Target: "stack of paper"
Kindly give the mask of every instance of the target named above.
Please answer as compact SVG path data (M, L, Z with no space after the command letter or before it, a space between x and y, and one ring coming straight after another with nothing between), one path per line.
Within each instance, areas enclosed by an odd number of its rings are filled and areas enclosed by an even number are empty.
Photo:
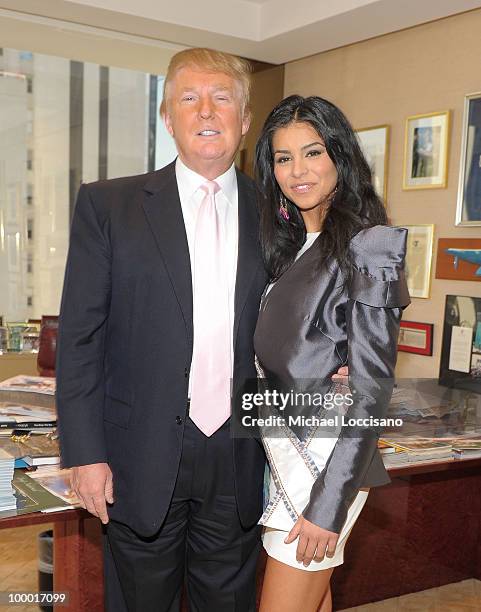
M0 390L7 391L18 391L30 393L39 393L51 395L55 395L56 386L54 377L46 377L22 375L19 375L0 382Z
M14 430L33 430L45 432L51 431L56 428L57 420L57 416L55 406L46 407L36 406L11 402L0 402L0 436L8 432L9 434Z
M52 377L45 377L35 376L19 375L12 378L0 382L0 402L18 402L21 404L27 404L37 406L53 406L56 387L56 380Z
M14 495L14 489L12 485L12 482L14 474L14 458L12 457L6 452L0 449L0 511L16 509L16 499Z
M387 456L389 465L394 462L399 463L421 462L437 460L452 457L452 447L451 440L435 440L432 438L423 438L419 436L405 436L403 437L391 438L383 437L380 439L383 443L394 448L396 452Z

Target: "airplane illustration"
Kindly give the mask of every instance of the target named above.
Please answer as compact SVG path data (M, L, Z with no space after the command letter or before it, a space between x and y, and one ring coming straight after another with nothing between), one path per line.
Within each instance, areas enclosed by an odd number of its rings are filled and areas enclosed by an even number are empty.
M456 270L460 259L480 266L475 272L475 276L481 276L481 249L463 249L449 248L444 251L454 257L454 266Z

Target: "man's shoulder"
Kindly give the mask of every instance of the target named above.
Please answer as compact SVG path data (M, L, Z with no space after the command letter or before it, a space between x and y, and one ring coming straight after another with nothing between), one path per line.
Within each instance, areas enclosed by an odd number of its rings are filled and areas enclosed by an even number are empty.
M175 172L173 163L159 170L135 175L109 179L100 180L84 184L84 188L89 192L94 199L101 199L105 197L116 199L116 197L125 198L129 198L140 189L152 190L162 186L162 184L167 183L170 179L175 178Z

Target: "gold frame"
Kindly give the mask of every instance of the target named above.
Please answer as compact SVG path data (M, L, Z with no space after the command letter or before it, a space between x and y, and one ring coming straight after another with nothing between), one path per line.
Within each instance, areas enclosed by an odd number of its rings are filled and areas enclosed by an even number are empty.
M360 132L364 132L381 129L386 129L385 140L384 170L384 178L383 191L382 198L385 206L387 207L387 193L388 173L389 153L391 137L390 131L390 125L386 124L381 124L358 129L354 130L357 135Z
M456 226L467 227L472 227L481 226L481 219L467 220L463 220L465 205L464 201L466 185L465 186L466 176L466 170L468 159L468 144L470 140L468 132L469 128L469 117L471 102L481 100L481 92L466 95L464 99L464 108L462 134L461 151L460 170L458 184L458 191L456 213Z
M417 224L413 225L405 225L401 226L408 230L406 253L406 265L407 263L409 245L409 228L429 228L427 250L424 256L428 259L426 272L427 284L423 289L422 294L416 296L410 288L410 294L412 298L426 299L430 298L431 285L432 265L434 246L434 224ZM407 276L408 286L409 289L409 276Z
M406 118L405 129L404 155L403 164L403 190L431 189L438 188L446 188L448 176L448 163L450 139L451 110L435 112L410 116ZM415 120L424 119L432 117L441 117L446 116L446 123L442 143L444 146L444 160L442 160L442 183L413 185L408 184L407 179L407 167L408 153L409 129L410 123Z

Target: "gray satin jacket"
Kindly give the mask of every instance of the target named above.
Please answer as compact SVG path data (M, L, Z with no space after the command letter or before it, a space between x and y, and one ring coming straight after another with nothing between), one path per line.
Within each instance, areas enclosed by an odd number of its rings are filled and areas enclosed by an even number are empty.
M386 414L393 387L399 327L402 311L410 302L404 274L405 248L407 229L383 226L377 226L360 231L350 242L354 265L350 280L346 282L337 262L330 262L325 270L319 271L316 245L322 233L309 249L300 256L273 286L262 302L254 339L255 352L266 377L278 380L285 384L301 379L315 379L326 382L343 365L349 365L349 386L355 400L345 417L382 418ZM306 519L328 530L339 533L346 518L348 509L360 487L382 486L390 481L376 445L381 430L371 427L350 427L344 426L326 465L312 487L310 501L302 513Z

